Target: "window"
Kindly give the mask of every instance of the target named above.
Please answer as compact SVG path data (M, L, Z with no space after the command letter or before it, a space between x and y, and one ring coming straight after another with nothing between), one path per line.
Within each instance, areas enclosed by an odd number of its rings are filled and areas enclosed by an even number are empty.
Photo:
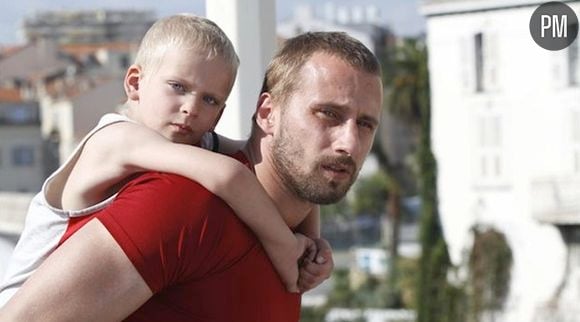
M485 33L481 32L475 34L470 42L470 51L473 56L471 69L469 67L469 74L475 75L470 80L475 84L471 84L471 91L475 90L475 93L480 93L498 90L501 85L501 79L499 74L500 54L499 50L502 38L502 32L487 29Z
M129 67L131 62L128 54L123 54L125 55L121 55L120 60L120 65L121 69L125 69Z
M17 146L12 149L12 162L13 166L18 167L26 167L34 165L34 148L31 146Z
M474 36L475 50L475 65L476 87L476 92L482 92L484 89L484 66L483 43L483 33L478 33Z
M567 50L568 66L568 85L575 86L579 84L579 79L580 77L579 72L580 72L579 68L580 66L578 61L579 51L579 41L577 40L569 46Z
M14 105L6 107L3 111L3 118L8 122L12 124L29 124L33 123L38 122L39 118L38 113L38 109L36 106L24 105Z
M574 173L580 173L580 110L573 110L572 112L571 123L572 121L571 127L572 159L573 165L572 163Z
M486 181L502 177L503 173L501 150L501 139L502 135L501 118L497 115L481 115L478 120L477 137L478 143L477 147L478 163L478 177Z
M361 269L366 272L369 273L370 273L371 269L371 258L370 254L364 254L361 259Z

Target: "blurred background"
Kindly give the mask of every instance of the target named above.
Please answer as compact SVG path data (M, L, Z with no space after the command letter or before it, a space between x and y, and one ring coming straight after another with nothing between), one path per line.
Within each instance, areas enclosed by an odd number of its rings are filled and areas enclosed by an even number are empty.
M122 81L126 68L132 63L141 36L157 18L183 12L203 15L217 22L231 38L241 57L240 74L217 132L237 139L246 137L265 66L277 47L292 36L305 31L343 30L367 45L382 62L385 91L383 117L372 150L356 183L342 202L322 208L322 235L333 245L336 268L332 277L318 288L304 294L302 321L446 322L560 322L580 321L580 195L580 72L578 40L562 50L550 51L537 46L530 34L530 17L543 1L523 0L442 0L276 1L272 0L152 1L26 1L5 2L0 13L0 276L22 229L27 206L49 173L53 172L104 113L115 111L124 100ZM579 14L580 1L562 1Z

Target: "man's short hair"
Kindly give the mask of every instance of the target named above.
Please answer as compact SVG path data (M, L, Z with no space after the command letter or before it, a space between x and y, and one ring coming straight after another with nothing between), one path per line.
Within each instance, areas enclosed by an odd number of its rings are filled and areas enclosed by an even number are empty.
M283 46L277 54L272 60L267 68L261 91L261 93L268 92L274 101L283 103L292 95L300 81L300 71L303 66L311 57L314 53L324 53L339 58L358 70L381 77L381 69L380 64L375 55L362 43L343 32L308 32L287 40Z
M217 57L223 58L225 62L231 65L233 75L235 75L239 64L239 59L232 43L226 35L215 23L208 19L190 14L178 14L160 19L152 25L143 38L136 56L135 63L138 65L147 73L154 68L159 65L164 55L168 48L177 48L185 50L192 50L204 55L209 59Z

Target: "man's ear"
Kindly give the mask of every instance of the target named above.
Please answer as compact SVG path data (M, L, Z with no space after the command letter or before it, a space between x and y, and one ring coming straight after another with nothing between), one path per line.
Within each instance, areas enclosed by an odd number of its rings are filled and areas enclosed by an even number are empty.
M127 70L124 80L124 88L128 99L135 101L139 100L139 83L142 76L141 67L137 65L133 64Z
M272 98L270 94L265 92L260 95L257 105L256 114L256 124L261 128L264 133L269 134L273 134L274 132L276 117Z

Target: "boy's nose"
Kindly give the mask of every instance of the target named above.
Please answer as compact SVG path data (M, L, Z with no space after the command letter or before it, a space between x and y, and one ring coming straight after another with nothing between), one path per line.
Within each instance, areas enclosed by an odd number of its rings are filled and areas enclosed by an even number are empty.
M197 115L199 110L198 105L199 105L197 101L193 95L192 97L185 102L181 105L180 110L181 113L193 116Z

